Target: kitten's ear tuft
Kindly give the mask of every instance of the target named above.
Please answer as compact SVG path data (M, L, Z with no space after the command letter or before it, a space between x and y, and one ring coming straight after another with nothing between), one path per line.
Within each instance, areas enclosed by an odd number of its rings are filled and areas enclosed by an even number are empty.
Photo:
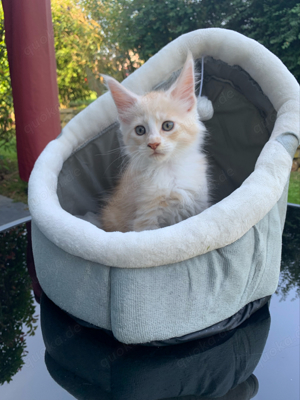
M190 53L189 51L187 59L179 76L175 82L169 90L172 97L183 102L186 107L186 111L190 111L196 104L196 99L194 91L195 89L194 66L194 62L191 51Z
M131 119L130 111L136 103L139 97L127 89L117 81L113 78L106 75L102 75L111 93L113 99L117 108L120 120L125 123L128 123Z

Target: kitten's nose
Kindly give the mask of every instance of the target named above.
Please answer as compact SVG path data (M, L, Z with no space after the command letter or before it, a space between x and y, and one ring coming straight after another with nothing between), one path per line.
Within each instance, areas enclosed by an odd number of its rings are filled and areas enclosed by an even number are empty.
M156 150L156 148L161 144L159 143L149 143L147 146L154 150Z

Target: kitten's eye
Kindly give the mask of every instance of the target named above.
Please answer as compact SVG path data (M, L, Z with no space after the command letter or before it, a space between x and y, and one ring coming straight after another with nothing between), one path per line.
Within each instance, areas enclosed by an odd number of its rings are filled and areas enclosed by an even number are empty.
M171 121L165 121L164 123L163 121L162 128L165 131L169 131L173 129L174 125L175 124Z
M135 126L135 130L136 134L140 136L145 134L146 132L146 130L144 126L140 125L136 127Z

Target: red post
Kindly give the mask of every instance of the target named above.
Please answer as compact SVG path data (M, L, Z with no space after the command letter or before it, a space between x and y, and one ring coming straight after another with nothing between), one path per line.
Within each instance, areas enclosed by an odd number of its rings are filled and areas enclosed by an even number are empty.
M12 86L16 124L17 148L20 178L27 182L33 166L37 158L48 142L57 137L60 132L60 126L58 92L56 76L56 67L52 21L51 16L51 5L50 0L2 0L3 5L6 41Z

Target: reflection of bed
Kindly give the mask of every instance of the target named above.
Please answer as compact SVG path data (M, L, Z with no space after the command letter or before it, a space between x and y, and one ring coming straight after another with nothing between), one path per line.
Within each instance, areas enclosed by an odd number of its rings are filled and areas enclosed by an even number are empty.
M202 213L178 224L153 231L119 233L107 233L95 226L96 214L103 195L114 186L121 162L120 153L111 151L119 147L116 110L109 93L102 96L74 118L63 130L59 138L48 145L38 160L30 178L29 203L33 221L33 248L38 278L45 293L59 306L74 316L94 325L111 331L118 340L127 343L144 343L152 341L163 341L192 334L211 327L211 334L215 325L229 318L235 319L237 314L246 307L253 309L255 302L273 293L278 283L281 249L281 235L285 217L288 179L292 163L292 156L299 142L299 85L278 58L258 43L235 32L219 29L198 30L184 35L168 45L125 80L123 84L139 94L169 82L185 61L188 47L197 62L205 55L205 74L203 92L214 104L214 117L205 123L210 133L206 148L209 156L214 185L214 205Z
M41 323L43 336L46 347L46 365L53 379L77 399L141 399L145 400L178 399L215 398L222 400L248 400L256 395L258 388L257 379L252 374L258 363L264 348L270 327L270 318L267 304L239 327L230 332L176 346L158 348L139 346L128 346L120 343L100 330L86 328L79 325L47 298L44 294L41 303Z

